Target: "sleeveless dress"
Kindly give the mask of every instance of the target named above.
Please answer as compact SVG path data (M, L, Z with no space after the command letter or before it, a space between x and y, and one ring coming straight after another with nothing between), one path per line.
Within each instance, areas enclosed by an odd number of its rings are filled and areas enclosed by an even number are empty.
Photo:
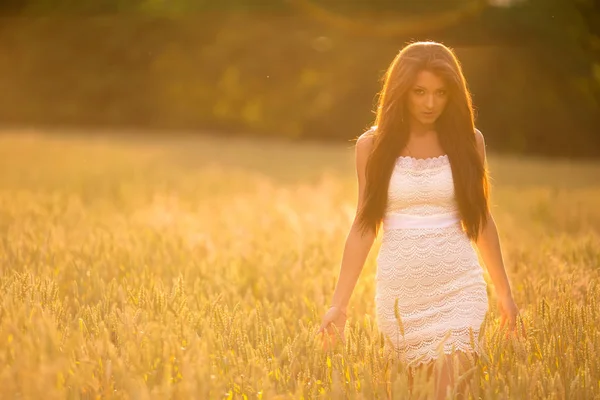
M398 157L390 180L387 208L384 215L382 243L377 258L376 287L375 301L377 323L380 333L384 335L386 353L394 355L412 367L436 359L441 352L448 354L454 349L479 354L481 349L480 328L489 309L486 285L474 246L462 228L455 196L451 165L447 155L420 159L404 156Z

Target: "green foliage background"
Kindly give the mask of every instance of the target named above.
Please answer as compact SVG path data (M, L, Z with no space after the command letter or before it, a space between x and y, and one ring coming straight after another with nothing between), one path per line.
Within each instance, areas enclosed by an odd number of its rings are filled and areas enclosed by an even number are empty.
M439 39L457 50L473 92L477 115L477 124L495 150L568 156L600 154L600 8L597 1L523 0L511 7L493 7L475 0L372 2L232 0L222 2L138 0L134 1L11 0L3 3L0 30L0 120L12 125L92 125L205 131L212 130L224 134L243 132L256 135L341 140L355 137L372 122L374 104L380 85L379 78L398 50L410 40ZM479 11L440 27L432 22L439 14L464 8L478 2ZM330 17L324 18L305 10L306 3L322 8ZM381 26L394 27L380 35Z

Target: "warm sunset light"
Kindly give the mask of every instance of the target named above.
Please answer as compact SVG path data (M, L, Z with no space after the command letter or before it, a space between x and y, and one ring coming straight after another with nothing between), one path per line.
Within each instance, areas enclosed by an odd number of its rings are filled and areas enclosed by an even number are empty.
M600 399L600 45L600 4L592 1L534 0L217 0L3 0L0 9L0 399L587 399Z

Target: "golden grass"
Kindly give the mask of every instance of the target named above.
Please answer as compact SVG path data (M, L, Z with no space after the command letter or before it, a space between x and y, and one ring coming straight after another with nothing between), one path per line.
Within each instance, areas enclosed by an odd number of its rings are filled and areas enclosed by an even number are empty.
M324 351L313 334L333 291L344 241L354 213L356 194L352 145L325 145L208 138L86 138L74 135L47 136L24 132L9 132L0 137L0 389L3 398L84 399L107 398L163 399L168 398L220 399L331 398L406 398L407 372L402 364L386 362L380 355L381 343L373 316L376 242L351 301L347 346ZM494 183L493 204L514 296L526 321L529 335L526 340L502 340L492 283L488 274L490 310L484 333L485 350L470 378L472 398L600 398L600 287L600 163L517 159L488 155ZM425 392L432 383L419 382Z

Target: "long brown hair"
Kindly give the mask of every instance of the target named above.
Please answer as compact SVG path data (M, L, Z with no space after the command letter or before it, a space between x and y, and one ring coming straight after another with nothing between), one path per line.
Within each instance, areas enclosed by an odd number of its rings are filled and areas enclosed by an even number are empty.
M477 240L480 229L487 223L489 186L488 173L478 153L471 96L459 62L453 51L442 44L435 42L415 42L404 47L394 59L385 73L376 112L373 149L368 159L366 167L366 191L364 205L359 211L358 218L359 224L363 230L373 229L377 234L386 209L390 178L397 158L407 144L409 137L408 112L406 106L407 93L415 81L418 73L423 70L428 70L442 78L448 87L448 101L444 110L435 124L440 143L451 164L456 198L461 216L462 225L469 238Z

